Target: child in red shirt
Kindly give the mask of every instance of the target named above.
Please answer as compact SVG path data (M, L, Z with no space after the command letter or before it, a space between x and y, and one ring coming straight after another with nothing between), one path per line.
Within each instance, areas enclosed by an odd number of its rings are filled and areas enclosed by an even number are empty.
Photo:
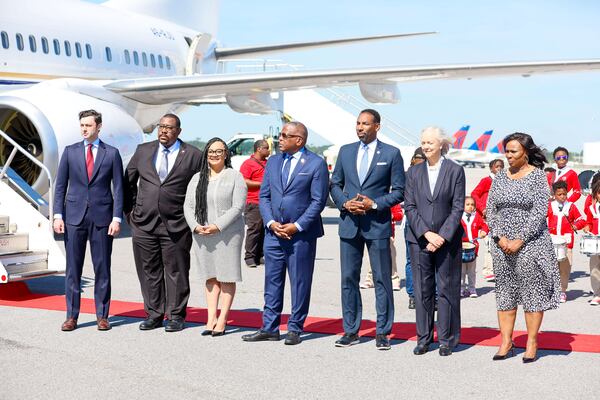
M567 242L567 258L563 260L559 261L559 265L561 288L560 300L563 304L567 299L566 293L570 276L572 260L572 252L574 241L574 232L581 229L586 225L586 221L581 214L576 205L567 200L568 186L566 181L556 181L552 186L554 196L554 200L550 202L548 209L547 220L549 230L551 235L563 237Z
M592 194L586 199L585 206L585 213L587 217L587 224L584 229L585 232L597 236L600 234L599 230L600 210L600 174L596 174L592 181ZM593 297L589 304L596 306L600 305L600 255L595 255L590 256L590 274Z
M476 261L479 248L478 240L483 238L488 234L489 230L483 219L476 211L476 207L475 200L470 196L466 196L465 201L464 211L461 222L464 232L462 239L463 243L472 243L475 247L475 258L471 261L465 261L463 258L462 269L462 293L463 297L469 297L474 298L478 297L475 284L476 278ZM467 284L468 277L468 286Z

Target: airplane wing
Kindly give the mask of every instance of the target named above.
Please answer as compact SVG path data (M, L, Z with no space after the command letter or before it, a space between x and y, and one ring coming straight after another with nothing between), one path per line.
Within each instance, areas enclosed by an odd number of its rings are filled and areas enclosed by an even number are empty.
M286 71L244 74L232 74L198 75L115 80L103 85L106 89L143 103L155 105L171 103L182 103L194 99L205 99L218 98L227 95L245 95L289 90L348 85L360 83L375 83L375 84L437 79L467 79L500 76L520 76L528 77L535 74L600 70L600 59L497 63L455 65L385 67L351 69Z

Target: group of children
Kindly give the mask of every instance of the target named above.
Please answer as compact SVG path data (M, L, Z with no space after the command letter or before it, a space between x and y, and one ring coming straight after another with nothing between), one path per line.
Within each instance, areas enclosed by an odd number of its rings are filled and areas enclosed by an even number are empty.
M547 220L549 231L554 238L556 243L566 243L566 257L559 259L559 266L561 290L560 299L562 303L567 302L567 291L570 275L573 255L572 251L576 232L582 230L587 234L599 236L600 200L600 172L593 177L591 185L591 194L586 198L583 215L574 203L581 197L581 189L577 173L567 165L569 156L568 150L563 147L557 147L552 154L558 169L553 169L547 174L553 197L549 202ZM466 196L462 223L464 231L463 242L462 293L463 297L477 297L475 282L476 278L476 265L479 246L478 241L486 237L489 230L485 222L485 206L489 189L496 173L505 167L501 159L490 162L490 176L483 179L470 196ZM591 254L590 259L590 274L593 294L590 305L600 305L600 254ZM484 270L485 280L492 280L493 276ZM470 256L470 244L474 245L475 257ZM485 258L492 259L488 251Z

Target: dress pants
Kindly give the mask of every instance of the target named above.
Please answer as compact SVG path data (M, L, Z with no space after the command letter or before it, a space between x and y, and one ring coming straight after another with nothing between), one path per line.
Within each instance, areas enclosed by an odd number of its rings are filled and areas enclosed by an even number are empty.
M376 334L389 334L392 328L394 312L393 294L391 276L392 267L391 263L390 242L389 238L381 239L365 239L360 232L352 239L340 238L341 270L341 291L344 333L357 334L362 320L362 301L359 284L364 248L366 244L368 250L375 288L377 317Z
M433 253L414 243L410 243L411 258L415 299L417 336L418 344L427 345L433 342L434 332L434 309L436 286L438 291L438 317L437 330L439 343L454 348L460 341L460 301L462 253L460 240L456 243L447 243Z
M263 254L263 246L265 230L262 218L260 213L258 204L250 203L245 205L244 217L247 228L245 242L245 254L244 259L247 263L252 262L258 265Z
M132 241L134 257L138 276L144 301L144 308L149 318L160 319L166 315L168 319L185 319L187 304L190 292L189 278L190 260L190 253L192 241L191 231L187 229L181 232L175 233L168 232L162 221L149 233L138 228L134 223L131 224L133 237Z
M111 290L110 274L113 237L108 235L108 226L96 226L90 217L90 210L88 209L80 225L71 225L66 222L64 239L66 254L65 290L67 307L67 318L78 318L80 310L81 279L87 243L89 239L95 278L94 293L96 312L97 317L108 318L110 304Z
M264 305L262 330L272 333L278 332L281 318L286 277L286 268L289 275L291 294L291 314L287 324L288 332L303 332L305 319L308 315L316 250L316 238L307 240L298 239L286 240L278 238L269 230L265 236L264 246L265 262Z

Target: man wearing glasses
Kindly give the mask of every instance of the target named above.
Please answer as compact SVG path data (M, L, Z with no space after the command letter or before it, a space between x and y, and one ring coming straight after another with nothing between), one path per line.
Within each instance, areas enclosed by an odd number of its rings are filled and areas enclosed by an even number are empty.
M158 140L141 144L137 148L129 163L125 173L126 190L124 211L132 230L132 241L134 257L147 317L138 327L142 330L149 330L162 327L165 315L168 320L165 329L168 333L183 330L188 299L190 291L189 283L190 250L192 242L192 235L184 217L183 205L188 184L193 175L200 170L200 150L177 139L181 131L179 118L173 114L166 114L160 120L158 128Z
M567 200L572 203L575 203L581 196L581 188L577 174L573 169L568 166L569 153L567 149L563 147L557 147L553 152L553 157L557 167L552 183L559 181L565 181L567 184Z
M301 122L291 122L283 126L278 144L281 153L269 158L260 192L259 207L266 229L264 244L265 270L263 323L261 329L254 333L242 336L242 340L250 342L279 340L280 336L279 332L286 276L286 269L289 276L291 291L291 314L287 323L288 331L285 341L285 345L295 345L301 342L300 338L309 309L310 297L316 250L317 238L323 236L324 232L320 215L326 204L329 182L327 165L323 159L305 148L308 133L306 128Z

